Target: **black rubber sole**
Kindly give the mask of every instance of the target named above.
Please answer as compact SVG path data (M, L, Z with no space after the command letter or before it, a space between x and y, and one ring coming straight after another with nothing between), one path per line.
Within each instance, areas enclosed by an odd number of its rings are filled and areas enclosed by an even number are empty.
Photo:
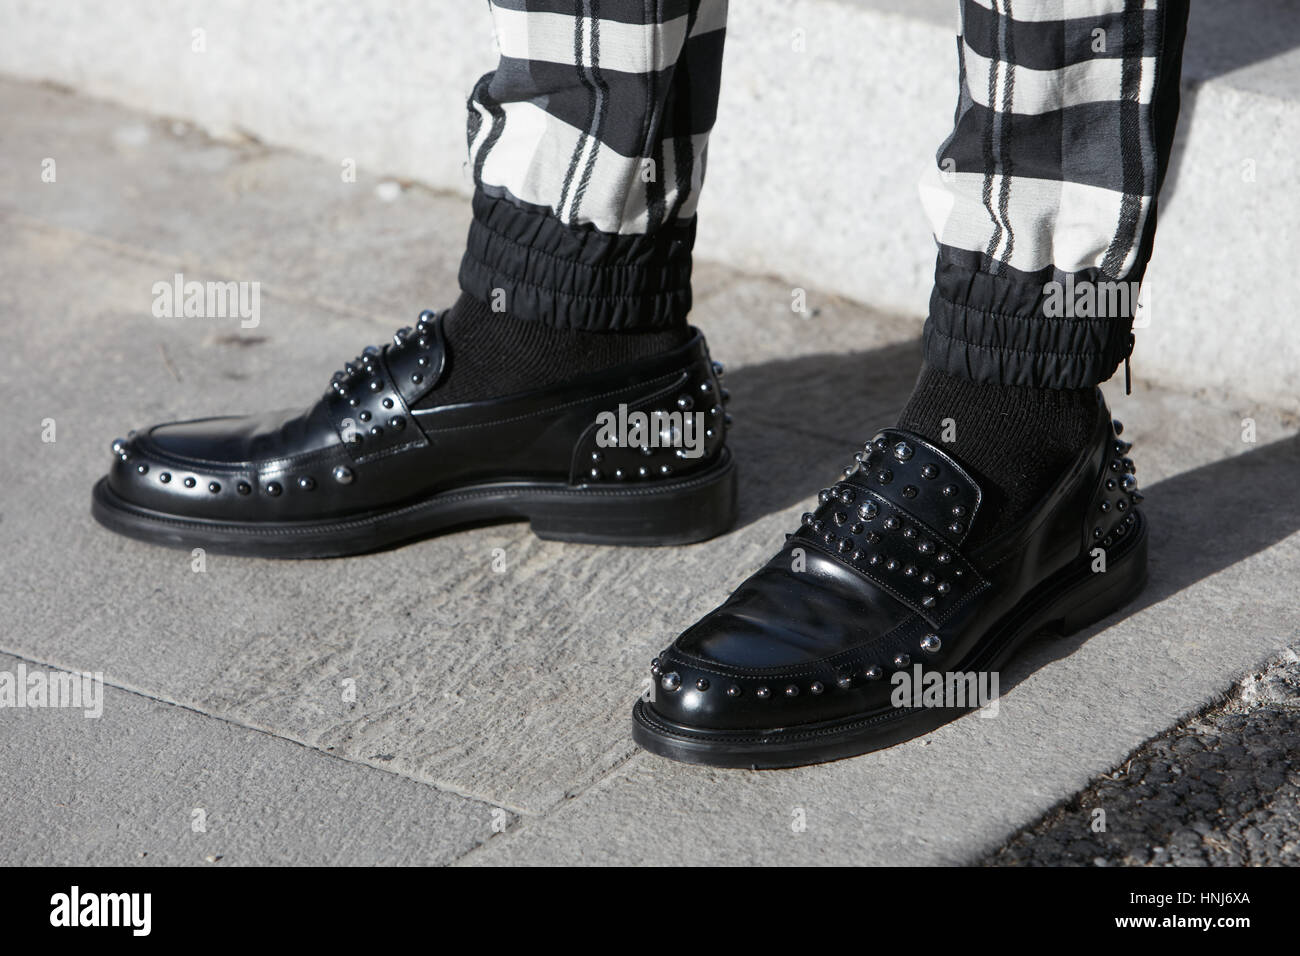
M657 716L641 700L633 708L633 740L647 751L682 762L732 768L775 769L827 762L886 748L932 731L975 708L892 708L818 724L740 732L699 730L675 724ZM1087 556L1078 564L1067 568L1027 595L989 634L972 655L951 670L972 673L1000 670L1029 639L1046 632L1066 637L1115 612L1133 600L1145 586L1147 578L1147 524L1138 511L1133 531L1108 552L1106 573L1093 573Z
M736 473L733 459L725 449L719 462L706 471L677 480L661 480L617 488L569 486L562 483L518 482L477 485L436 494L417 502L340 519L277 523L255 522L246 523L184 518L135 506L116 495L102 478L94 487L91 515L101 524L116 533L163 546L187 549L198 547L217 553L274 558L324 558L381 550L459 528L505 521L529 521L532 531L543 539L585 543L640 546L680 545L705 540L729 530L736 517Z

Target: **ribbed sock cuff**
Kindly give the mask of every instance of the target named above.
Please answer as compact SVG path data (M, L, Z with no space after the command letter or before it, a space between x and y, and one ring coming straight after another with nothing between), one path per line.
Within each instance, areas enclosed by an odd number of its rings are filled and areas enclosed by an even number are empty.
M443 327L448 353L448 368L443 382L425 398L425 406L487 399L550 387L570 379L662 353L685 343L692 333L687 326L631 332L598 332L557 328L546 323L521 319L508 313L494 312L486 303L465 292L445 317Z
M1096 388L1058 389L976 383L928 366L923 367L912 395L900 417L899 426L918 433L946 450L978 479L986 495L979 519L971 532L971 541L981 540L1001 530L1036 506L1090 439L1099 410Z

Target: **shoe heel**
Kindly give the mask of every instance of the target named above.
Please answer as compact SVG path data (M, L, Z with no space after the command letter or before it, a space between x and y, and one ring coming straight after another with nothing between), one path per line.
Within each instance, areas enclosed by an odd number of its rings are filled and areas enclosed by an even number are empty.
M649 483L616 489L576 488L572 493L530 506L527 513L533 533L542 539L581 543L641 546L678 545L706 540L729 530L736 519L736 469L730 454L724 451L724 458L707 472L678 481Z
M1092 572L1092 556L1086 556L1087 567L1085 581L1072 591L1064 603L1068 605L1063 614L1055 623L1055 628L1063 636L1069 636L1103 619L1129 603L1145 588L1147 578L1148 543L1145 517L1137 511L1138 520L1129 537L1123 540L1123 548L1114 548L1107 554L1106 572Z

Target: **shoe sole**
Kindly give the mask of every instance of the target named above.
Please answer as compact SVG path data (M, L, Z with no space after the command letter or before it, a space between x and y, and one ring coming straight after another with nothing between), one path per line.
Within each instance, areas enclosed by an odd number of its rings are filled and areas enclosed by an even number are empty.
M683 762L730 768L773 769L828 762L885 748L926 734L976 708L891 708L822 723L753 731L706 731L678 725L656 716L641 699L633 708L633 740L651 753ZM1147 578L1147 527L1144 516L1135 510L1137 520L1131 533L1107 553L1107 572L1093 573L1088 556L1039 585L1007 614L964 662L950 670L968 672L999 671L1029 639L1047 631L1066 637L1104 618L1131 602L1144 589Z
M236 522L181 517L133 505L114 493L103 478L94 486L91 514L101 525L117 533L158 545L187 549L201 547L216 553L273 558L321 558L373 552L459 528L508 521L528 520L534 534L546 540L627 546L667 546L700 542L729 530L736 518L736 469L729 451L723 450L721 461L695 476L615 488L570 486L563 483L523 482L488 483L441 492L414 503L335 519L289 522Z

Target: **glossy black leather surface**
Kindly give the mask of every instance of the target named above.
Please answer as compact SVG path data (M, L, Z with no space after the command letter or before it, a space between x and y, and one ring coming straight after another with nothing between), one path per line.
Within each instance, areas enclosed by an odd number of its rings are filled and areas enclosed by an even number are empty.
M720 407L722 392L703 337L697 330L686 344L671 352L543 390L486 401L413 409L414 404L435 395L447 362L440 317L425 312L416 328L399 331L390 345L368 349L336 375L327 394L305 410L270 412L156 425L114 442L115 459L108 480L111 491L129 504L176 517L237 522L292 522L364 514L474 483L513 481L579 485L644 484L689 474L717 462L724 446L724 416L719 410L697 457L678 457L673 449L596 448L591 437L598 414L617 412L618 406L673 411L684 394ZM636 467L604 466L606 455L637 462Z
M793 727L873 712L889 706L891 673L920 664L927 670L957 671L986 637L1036 586L1084 561L1093 547L1110 547L1132 527L1138 495L1127 444L1119 441L1100 393L1092 440L1033 513L977 550L963 547L984 496L975 480L943 451L918 436L890 429L869 442L846 478L821 493L818 504L775 557L747 580L719 607L687 630L652 663L656 693L648 708L661 719L701 730L756 730Z

